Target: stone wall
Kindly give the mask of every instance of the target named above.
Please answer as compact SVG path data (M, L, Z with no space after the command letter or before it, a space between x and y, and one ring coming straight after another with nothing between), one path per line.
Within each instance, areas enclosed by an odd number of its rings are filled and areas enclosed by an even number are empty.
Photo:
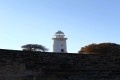
M1 48L0 53L0 80L120 80L120 53L117 54L119 55L107 54L106 55L94 54L90 55L86 54L82 55L84 54L65 53L61 53L39 52L20 51L8 50L2 50Z

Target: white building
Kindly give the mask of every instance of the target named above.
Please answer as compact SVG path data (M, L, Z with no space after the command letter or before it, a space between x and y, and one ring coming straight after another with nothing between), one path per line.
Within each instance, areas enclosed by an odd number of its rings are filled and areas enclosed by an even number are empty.
M67 53L67 47L66 42L67 38L63 37L65 36L63 32L61 31L59 31L55 33L55 37L51 39L53 39L53 52L56 52Z

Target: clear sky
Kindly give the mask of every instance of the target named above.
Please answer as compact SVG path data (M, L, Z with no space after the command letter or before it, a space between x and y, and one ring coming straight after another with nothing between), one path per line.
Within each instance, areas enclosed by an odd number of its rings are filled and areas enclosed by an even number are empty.
M31 43L34 44L40 44L46 46L49 50L51 53L52 49L52 38L55 32L59 30L63 31L68 39L67 42L68 52L73 52L75 53L79 51L81 47L85 46L92 43L97 43L110 42L120 44L120 36L119 38L120 32L120 0L0 0L0 48L5 49L14 49L21 50L21 46L25 44Z

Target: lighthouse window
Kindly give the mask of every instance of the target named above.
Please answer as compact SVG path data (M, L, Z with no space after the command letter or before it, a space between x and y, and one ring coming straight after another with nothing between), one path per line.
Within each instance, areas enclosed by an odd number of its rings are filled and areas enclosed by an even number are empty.
M64 52L64 49L61 49L61 52Z
M63 44L60 45L63 46Z

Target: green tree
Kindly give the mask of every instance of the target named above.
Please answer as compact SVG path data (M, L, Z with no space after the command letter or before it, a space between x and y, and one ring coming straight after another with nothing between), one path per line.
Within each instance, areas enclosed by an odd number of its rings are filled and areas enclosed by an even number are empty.
M119 44L111 43L102 43L98 44L91 44L87 46L81 48L81 50L77 53L82 54L98 54L101 53L99 54L104 53L102 54L107 53L116 53L120 52L120 45Z
M25 51L42 51L43 52L48 51L48 49L41 45L35 44L27 44L20 47Z

